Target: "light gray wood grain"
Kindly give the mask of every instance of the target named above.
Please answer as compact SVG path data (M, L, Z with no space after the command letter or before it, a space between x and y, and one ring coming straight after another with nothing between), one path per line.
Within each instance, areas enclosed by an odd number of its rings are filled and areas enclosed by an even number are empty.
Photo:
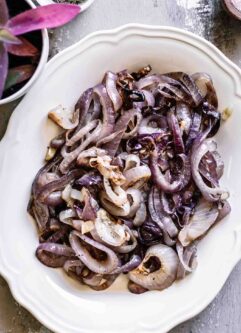
M134 22L161 25L169 25L183 28L196 33L210 40L238 65L241 66L241 23L229 17L223 9L219 0L97 0L90 9L79 16L75 21L51 34L51 56L79 40L87 34L96 30L112 28L127 23ZM234 270L223 288L214 301L199 315L173 329L170 333L241 333L241 327L241 262ZM4 280L0 277L0 333L51 333L38 322L31 315L14 301ZM0 138L3 136L13 105L6 107L0 107Z

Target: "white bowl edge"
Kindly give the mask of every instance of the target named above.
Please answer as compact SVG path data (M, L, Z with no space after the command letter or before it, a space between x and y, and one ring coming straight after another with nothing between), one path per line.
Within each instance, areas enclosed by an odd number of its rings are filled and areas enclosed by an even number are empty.
M81 9L81 10L80 14L86 10L92 5L95 0L86 0L83 4L79 4L79 5ZM56 2L52 0L35 0L37 1L39 5L44 6L42 5L56 4Z

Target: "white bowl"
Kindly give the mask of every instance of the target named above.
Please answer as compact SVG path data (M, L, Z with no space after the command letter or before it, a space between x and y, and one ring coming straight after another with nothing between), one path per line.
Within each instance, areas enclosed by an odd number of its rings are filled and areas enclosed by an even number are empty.
M42 47L41 54L38 65L33 75L27 82L23 87L13 94L5 98L1 99L0 100L0 105L3 105L13 101L19 98L25 94L30 88L39 76L47 62L49 51L49 41L47 29L43 29L42 32ZM30 7L34 8L37 6L31 1L33 0L25 0L30 6Z
M86 0L85 2L79 5L81 8L81 13L90 7L91 5L95 0ZM41 5L57 4L56 3L56 2L52 0L35 0Z
M0 146L0 186L2 193L0 202L1 220L0 245L0 273L7 279L14 297L44 324L55 332L66 333L98 332L103 333L166 332L179 323L195 315L208 305L221 288L234 266L241 257L241 237L240 218L241 214L240 139L241 118L239 115L241 99L241 71L215 47L203 39L190 33L170 27L160 27L131 24L113 30L94 33L56 56L47 65L45 70L32 89L19 105L11 118L7 132ZM99 82L107 70L117 71L126 68L133 70L150 63L156 72L165 72L181 70L191 73L204 70L212 75L217 92L221 110L228 106L234 109L233 116L224 123L217 137L218 146L225 162L225 170L223 182L231 193L230 201L232 208L231 214L208 233L198 246L198 267L196 272L162 292L154 291L139 295L134 295L126 291L124 278L119 278L109 290L102 292L90 291L69 278L61 271L43 266L35 257L34 253L38 243L38 239L35 227L26 211L32 180L43 162L46 146L57 130L47 119L48 110L60 103L66 106L73 106L81 93L87 88Z

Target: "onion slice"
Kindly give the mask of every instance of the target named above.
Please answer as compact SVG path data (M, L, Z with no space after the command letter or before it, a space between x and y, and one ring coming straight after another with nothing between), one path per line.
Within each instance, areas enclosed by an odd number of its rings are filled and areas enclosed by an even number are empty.
M84 235L77 231L72 231L70 234L69 239L71 246L75 253L78 258L92 271L96 273L102 274L106 274L110 273L119 266L119 260L115 253L110 249L102 244L99 243ZM101 251L105 259L99 260L94 258L91 254L90 250L85 246L88 245L90 249L97 250Z
M162 290L169 287L173 283L176 278L177 271L178 265L178 257L175 251L171 248L167 246L162 244L157 244L159 245L154 245L149 248L148 249L144 258L141 264L135 269L128 274L130 280L143 287L150 290Z
M194 214L191 218L188 224L184 226L182 230L179 233L178 238L182 246L186 247L195 240L201 237L206 234L206 233L215 222L217 219L219 213L217 205L214 203L209 202L203 199L202 198L196 207Z
M202 141L202 139L198 138L197 138L192 148L191 157L191 161L192 175L195 182L202 194L205 199L209 201L215 201L228 199L229 195L228 191L225 190L218 187L210 187L206 185L200 174L199 169L199 165L202 158L207 152L211 152L212 153L216 150L217 146L215 142L211 139L207 139Z

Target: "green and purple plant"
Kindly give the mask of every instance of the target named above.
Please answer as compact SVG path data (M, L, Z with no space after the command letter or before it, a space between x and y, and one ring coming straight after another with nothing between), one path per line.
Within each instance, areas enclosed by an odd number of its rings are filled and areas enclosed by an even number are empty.
M9 68L9 59L8 54L11 54L15 56L26 57L36 57L40 51L29 41L25 37L21 36L26 33L47 28L54 28L62 25L73 19L80 11L80 6L69 4L55 4L39 7L25 11L12 18L9 18L8 8L5 0L0 0L0 100L5 89L8 89L15 84L22 82L28 79L33 75L35 68L32 64Z

